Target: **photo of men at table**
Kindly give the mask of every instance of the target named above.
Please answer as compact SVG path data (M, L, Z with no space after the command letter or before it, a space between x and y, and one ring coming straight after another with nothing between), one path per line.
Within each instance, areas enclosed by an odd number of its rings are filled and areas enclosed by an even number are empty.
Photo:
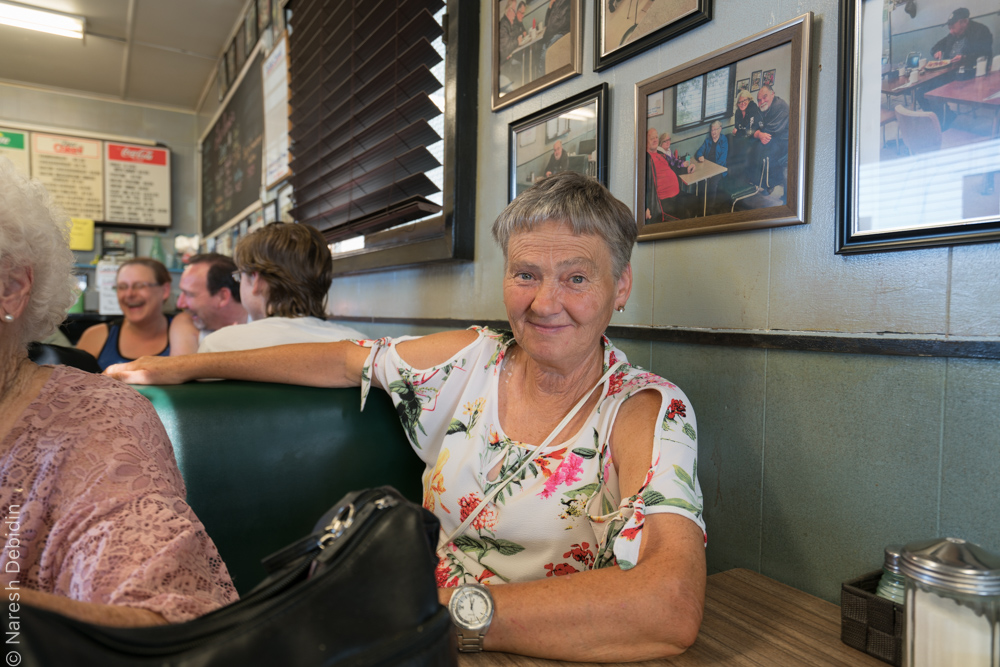
M515 194L519 194L535 183L561 172L570 171L596 176L597 116L597 102L593 101L562 114L517 132L515 138L514 171L516 179Z
M859 231L887 231L939 224L954 224L994 217L1000 212L1000 200L994 183L1000 170L1000 54L1000 7L996 0L925 0L912 5L887 3L885 12L878 10L882 39L863 45L860 60L863 77L859 90L858 179L873 194L858 195Z
M930 47L930 61L934 63L949 62L946 70L935 81L935 88L965 76L972 79L977 72L977 64L983 72L989 72L992 66L993 52L993 35L987 26L971 18L971 11L966 7L959 7L953 11L944 26L949 32ZM955 119L956 114L952 114L949 106L940 100L926 97L925 93L932 89L928 86L918 86L914 92L917 105L924 110L933 111L938 117L942 130L946 130ZM993 18L997 15L994 7Z
M501 94L510 92L571 63L571 0L498 0L499 20L496 36L499 65L499 86Z
M691 94L686 82L651 95L647 110L645 201L644 218L651 223L783 205L786 201L790 111L788 101L791 66L791 46L785 44L700 77L705 81L701 100L677 100ZM761 81L761 72L767 72L769 84L759 83L756 92L747 91L746 84L754 76ZM689 117L696 112L702 114L693 120Z

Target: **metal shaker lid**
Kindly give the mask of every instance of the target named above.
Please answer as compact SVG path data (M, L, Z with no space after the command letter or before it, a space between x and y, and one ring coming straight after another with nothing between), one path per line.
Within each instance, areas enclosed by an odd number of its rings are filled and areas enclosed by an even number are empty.
M900 554L903 548L901 545L894 544L885 547L884 567L891 572L900 573Z
M906 545L900 553L900 569L903 574L918 581L962 593L976 595L1000 595L1000 556L962 539L949 537L911 543Z

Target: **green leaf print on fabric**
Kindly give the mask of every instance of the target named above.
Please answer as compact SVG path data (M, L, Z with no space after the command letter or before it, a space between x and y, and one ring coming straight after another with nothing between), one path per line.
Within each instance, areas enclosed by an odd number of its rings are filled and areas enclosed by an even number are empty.
M575 454L585 459L589 459L593 458L598 455L596 449L584 448L580 448L575 448L571 451Z
M447 431L446 435L450 435L454 433L463 432L468 432L465 424L458 420L453 418L449 427Z
M690 423L685 423L682 429L683 432L687 435L693 440L697 439L695 430Z

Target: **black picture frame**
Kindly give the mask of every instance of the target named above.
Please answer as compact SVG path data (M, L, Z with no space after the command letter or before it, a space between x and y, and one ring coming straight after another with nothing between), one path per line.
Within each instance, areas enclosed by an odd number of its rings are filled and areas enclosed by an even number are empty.
M227 50L225 56L227 76L227 90L232 86L235 81L239 71L236 62L236 40L234 39Z
M604 70L710 21L713 14L713 0L684 0L678 3L649 4L643 16L639 17L641 0L595 0L595 34L594 72ZM633 16L633 26L622 25L622 13L626 24L629 16ZM654 12L673 11L673 15L649 14Z
M565 154L566 164L564 170L575 171L593 176L608 187L608 154L607 150L609 87L606 82L509 124L508 149L508 197L510 201L523 191L546 176L545 170L555 157L555 147L558 142L560 152ZM558 129L553 133L549 132L549 125L554 123Z
M218 63L217 76L218 100L221 102L224 98L228 90L227 65L227 60L224 54Z
M1000 241L1000 202L993 185L1000 170L1000 152L996 148L1000 133L1000 91L1000 70L965 79L954 63L938 64L929 50L922 65L913 45L922 43L928 50L949 32L944 22L955 7L938 0L919 5L914 15L907 14L905 4L877 7L878 17L864 14L876 10L871 0L841 0L841 58L839 74L838 178L836 254L854 254L914 249ZM949 128L940 123L961 105L963 111L977 110ZM992 129L982 133L991 121Z
M574 76L582 74L582 0L556 0L550 11L549 3L529 3L525 0L492 0L493 39L491 76L492 82L492 107L494 111L515 103ZM531 12L524 15L524 30L519 36L507 14L507 6L512 5L515 10L523 5L527 12L529 4L533 4ZM564 17L568 11L568 32L549 36L550 26L556 16Z
M635 154L636 192L635 209L640 241L792 225L805 224L805 174L809 113L810 39L813 16L810 12L685 64L636 84L636 135ZM678 109L674 101L682 84L729 68L728 88L713 90L712 108L733 107L726 98L740 95L739 82L762 66L775 69L782 84L772 91L773 99L761 99L765 91L758 92L757 99L770 104L779 119L787 106L787 129L780 134L776 128L763 137L765 126L757 124L737 133L736 118L721 120L712 114L701 123L667 137ZM721 155L721 141L711 136L716 122L721 136L726 137L726 162L702 152L708 139L720 142L714 150ZM662 107L670 113L649 114L648 97L659 95L665 97ZM676 173L674 187L656 171L656 165ZM656 152L665 136L673 142L667 147L668 157Z

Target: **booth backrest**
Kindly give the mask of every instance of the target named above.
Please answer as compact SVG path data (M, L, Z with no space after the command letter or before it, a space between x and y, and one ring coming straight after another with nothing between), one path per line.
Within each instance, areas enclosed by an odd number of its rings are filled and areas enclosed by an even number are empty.
M259 560L310 532L317 519L349 490L389 484L415 502L420 502L423 465L410 447L388 395L374 388L361 413L359 389L324 389L265 383L218 381L169 386L136 386L154 405L172 441L177 461L187 487L188 500L217 546L241 595L253 588L265 575Z

